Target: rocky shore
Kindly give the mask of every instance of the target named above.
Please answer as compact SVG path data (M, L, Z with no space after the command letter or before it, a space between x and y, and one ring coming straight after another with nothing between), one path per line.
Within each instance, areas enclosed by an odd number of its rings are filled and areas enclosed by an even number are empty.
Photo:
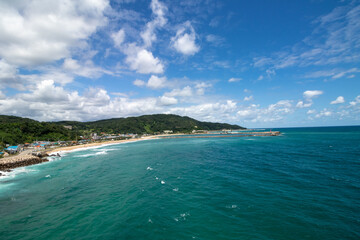
M39 152L35 153L31 153L20 155L12 156L1 159L0 160L0 171L8 171L14 168L32 165L44 162L46 162L49 160L45 157L49 156L44 152Z

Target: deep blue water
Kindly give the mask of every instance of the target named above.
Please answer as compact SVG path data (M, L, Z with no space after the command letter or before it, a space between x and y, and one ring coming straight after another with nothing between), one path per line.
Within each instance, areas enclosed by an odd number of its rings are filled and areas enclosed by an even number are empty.
M304 128L278 129L284 134L277 137L248 137L193 139L165 139L115 145L68 153L60 159L46 163L15 170L10 176L0 179L0 239L7 239L278 239L360 239L360 127L329 127L325 128Z

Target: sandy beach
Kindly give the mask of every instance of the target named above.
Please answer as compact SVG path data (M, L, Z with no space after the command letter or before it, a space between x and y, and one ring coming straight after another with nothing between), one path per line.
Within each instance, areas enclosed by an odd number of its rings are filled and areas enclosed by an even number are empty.
M50 155L53 154L72 151L84 148L98 147L103 146L116 144L132 142L148 140L155 139L159 138L156 136L146 136L146 137L123 140L120 140L108 141L91 143L79 145L70 146L64 147L60 147L46 150L45 152Z
M98 142L86 144L54 148L45 150L39 152L39 156L34 156L31 150L27 150L17 155L7 157L0 159L0 171L9 170L14 168L26 166L40 163L48 161L46 156L55 154L59 153L60 154L66 152L75 151L73 150L83 149L95 147L99 147L109 145L147 140L156 139L159 137L157 136L146 136L146 137L124 140L110 141Z

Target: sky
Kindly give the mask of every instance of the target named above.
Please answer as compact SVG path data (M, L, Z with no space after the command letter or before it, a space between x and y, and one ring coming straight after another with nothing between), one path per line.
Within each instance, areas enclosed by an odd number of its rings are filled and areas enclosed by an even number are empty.
M84 121L162 113L188 116L202 121L225 122L248 127L287 127L360 125L360 1L305 0L283 1L254 0L250 1L184 0L180 1L166 0L51 0L0 0L0 114L32 118L41 121L53 121L68 120Z

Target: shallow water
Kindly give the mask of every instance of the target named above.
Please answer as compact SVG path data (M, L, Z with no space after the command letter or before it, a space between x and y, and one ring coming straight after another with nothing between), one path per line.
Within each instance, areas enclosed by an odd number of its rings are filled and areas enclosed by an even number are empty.
M284 135L277 137L255 137L196 139L165 139L115 145L68 153L64 156L43 164L17 169L6 177L0 178L0 239L360 239L360 127L339 127L335 128L314 128L280 129Z

